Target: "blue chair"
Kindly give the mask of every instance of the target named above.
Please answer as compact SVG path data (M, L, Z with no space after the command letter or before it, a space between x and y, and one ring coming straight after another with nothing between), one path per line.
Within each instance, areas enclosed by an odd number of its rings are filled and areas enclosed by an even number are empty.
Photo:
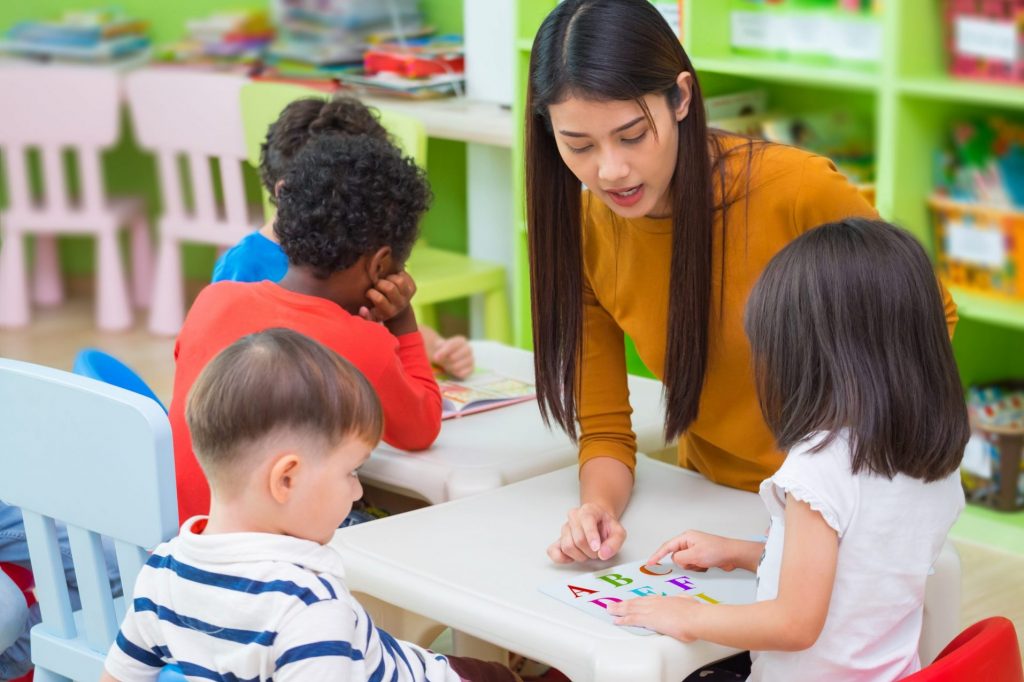
M95 348L86 348L79 351L75 359L72 372L79 375L89 377L136 393L147 397L157 402L166 414L166 408L148 385L137 373L114 356Z
M51 368L0 358L0 454L3 460L3 474L0 478L0 499L22 508L42 619L30 634L36 682L99 679L103 662L125 612L124 599L113 599L101 538L113 541L124 593L131 596L139 572L148 556L147 551L177 534L177 510L172 440L168 419L152 400L118 387ZM57 541L56 521L66 523L82 607L73 613Z

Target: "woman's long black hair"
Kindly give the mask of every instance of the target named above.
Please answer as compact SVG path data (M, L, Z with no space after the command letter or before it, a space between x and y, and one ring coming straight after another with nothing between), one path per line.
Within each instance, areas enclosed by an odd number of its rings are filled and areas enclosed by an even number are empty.
M548 108L573 95L600 101L636 100L651 121L644 96L661 93L673 108L681 100L676 78L684 71L691 75L692 92L688 115L678 123L678 159L670 187L673 226L669 302L664 373L667 439L674 439L696 419L707 366L712 279L712 248L717 196L722 198L724 181L717 135L708 130L703 99L694 68L675 34L648 0L565 0L546 17L535 39L531 55L526 114L526 187L534 345L538 398L542 415L575 438L579 381L578 364L583 341L581 183L562 161L553 136Z

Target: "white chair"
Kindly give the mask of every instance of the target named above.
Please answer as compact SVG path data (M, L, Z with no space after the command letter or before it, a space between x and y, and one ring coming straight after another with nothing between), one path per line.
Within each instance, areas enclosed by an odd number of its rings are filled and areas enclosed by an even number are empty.
M138 573L152 548L177 534L177 508L171 434L168 419L156 402L144 396L82 376L27 363L0 359L0 450L3 459L0 498L22 509L42 620L30 633L36 682L99 679L106 654L125 613L124 599L113 599L100 536L113 540L124 594L131 596ZM73 613L57 540L56 522L66 523L82 607Z
M947 540L943 547L926 584L922 630L918 651L922 666L928 666L936 657L961 631L961 565L959 555L952 543Z
M140 146L156 154L163 210L158 222L159 244L149 328L153 333L175 335L183 322L185 310L183 277L180 246L185 242L213 245L223 248L232 246L261 224L259 209L253 210L247 205L242 169L246 156L239 97L246 79L237 75L163 67L142 69L127 76L125 86L137 140ZM182 183L180 161L186 159L191 202L187 202ZM214 160L219 167L220 185L216 187L211 166Z
M144 306L149 302L152 261L149 229L143 204L137 199L109 200L104 192L100 153L117 142L120 129L120 87L117 73L110 69L61 66L0 65L0 87L5 103L0 109L0 144L10 204L0 215L0 326L21 327L30 322L29 283L24 240L27 236L36 235L33 296L38 303L54 305L63 300L56 241L57 234L85 234L96 238L96 273L97 324L102 330L121 330L131 325L132 315L118 241L118 230L126 226L131 229L133 290L135 303ZM41 159L42 197L34 197L28 151L37 149ZM80 190L74 198L65 179L64 153L71 151Z

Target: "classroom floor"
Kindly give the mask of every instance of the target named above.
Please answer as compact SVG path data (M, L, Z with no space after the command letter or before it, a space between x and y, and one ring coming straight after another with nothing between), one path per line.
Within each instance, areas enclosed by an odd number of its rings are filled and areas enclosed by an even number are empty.
M94 346L111 353L135 369L166 404L172 395L174 363L173 359L174 339L153 337L145 329L144 316L140 314L134 328L130 331L115 333L100 332L95 328L91 303L88 299L75 297L56 308L34 310L33 324L22 330L0 330L0 356L70 370L76 353L83 347ZM962 621L964 626L993 615L1003 615L1013 620L1024 650L1024 554L1008 552L964 539L964 532L961 528L953 537L961 556L963 571ZM1015 546L1022 541L1015 537L1012 545L1001 544L997 546ZM1006 532L1024 534L1024 530L1012 528Z

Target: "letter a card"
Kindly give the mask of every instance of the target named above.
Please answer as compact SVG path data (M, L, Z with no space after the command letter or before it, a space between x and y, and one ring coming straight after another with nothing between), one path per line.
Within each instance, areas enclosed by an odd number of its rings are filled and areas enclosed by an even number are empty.
M634 562L576 576L560 582L542 586L540 591L610 623L614 620L606 609L610 603L646 596L665 596L686 595L710 603L746 604L756 600L756 579L753 573L743 570L726 571L711 569L704 573L684 570L665 559L663 564L645 565ZM622 626L625 630L638 635L649 635L655 633L645 628Z

